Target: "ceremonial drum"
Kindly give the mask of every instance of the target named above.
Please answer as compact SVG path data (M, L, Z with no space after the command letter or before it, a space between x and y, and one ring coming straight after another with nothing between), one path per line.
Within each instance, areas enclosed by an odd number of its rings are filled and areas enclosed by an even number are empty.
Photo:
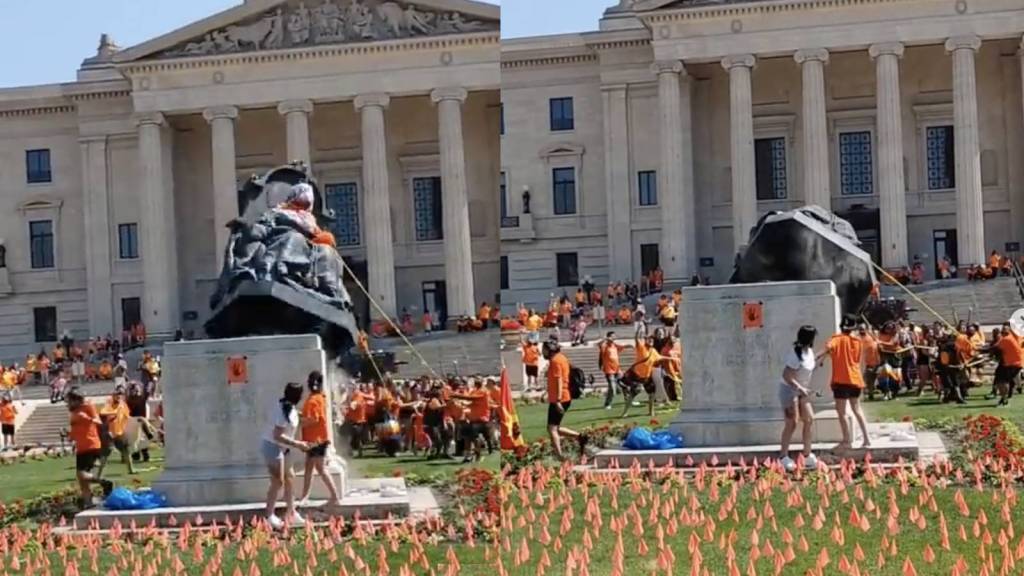
M376 429L378 442L380 451L389 456L395 456L401 448L401 429L399 423L393 419L389 419L384 422L377 424Z

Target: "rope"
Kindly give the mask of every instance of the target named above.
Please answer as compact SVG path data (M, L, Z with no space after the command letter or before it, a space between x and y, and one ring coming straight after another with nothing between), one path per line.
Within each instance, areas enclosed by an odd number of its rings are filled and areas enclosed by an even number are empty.
M884 269L872 261L871 265L893 284L905 291L910 297L938 319L949 328L955 332L957 331L956 327L951 324L942 316L931 307L922 299L902 284Z
M404 334L387 313L370 294L355 274L343 259L342 264L345 270L373 306L381 316L402 339L405 344L434 378L440 379L440 377ZM372 354L369 354L372 363L379 376L383 380L379 369L373 361Z

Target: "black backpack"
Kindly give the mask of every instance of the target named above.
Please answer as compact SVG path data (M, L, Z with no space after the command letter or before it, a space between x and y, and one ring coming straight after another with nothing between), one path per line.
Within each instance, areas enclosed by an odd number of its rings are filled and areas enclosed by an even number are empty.
M571 366L569 373L569 387L570 395L573 400L581 398L584 392L586 376L583 370L576 366Z

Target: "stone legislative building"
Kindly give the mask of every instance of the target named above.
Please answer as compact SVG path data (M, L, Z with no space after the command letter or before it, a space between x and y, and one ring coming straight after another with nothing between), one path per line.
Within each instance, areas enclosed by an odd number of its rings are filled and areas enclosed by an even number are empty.
M492 300L499 289L499 189L500 59L498 6L467 0L248 0L233 8L131 48L119 49L104 35L96 55L83 61L76 82L0 90L0 359L16 359L69 331L75 338L109 334L141 321L150 336L169 336L179 329L201 337L229 233L223 224L238 216L238 188L253 175L298 160L309 167L336 218L331 227L343 257L387 312L409 311L416 319L428 308L438 319L472 313L481 300ZM362 321L372 317L366 297L346 281Z
M1024 0L624 0L606 11L596 32L508 40L502 43L502 302L538 304L589 277L597 284L634 278L660 264L667 282L685 280L699 272L718 284L729 280L736 252L761 214L811 203L829 208L852 222L867 251L888 268L922 262L931 278L943 256L962 266L981 262L991 250L1013 250L1024 237L1024 129L1021 40L1024 35Z

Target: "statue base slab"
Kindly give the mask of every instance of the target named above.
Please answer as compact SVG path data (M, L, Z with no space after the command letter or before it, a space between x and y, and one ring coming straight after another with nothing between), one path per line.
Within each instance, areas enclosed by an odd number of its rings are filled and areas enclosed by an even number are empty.
M672 429L682 434L687 447L762 445L777 442L781 433L783 416L778 394L786 354L790 351L798 329L805 324L818 328L815 350L822 350L829 337L838 331L840 305L833 282L826 281L786 282L684 288L680 313L681 339L684 352L682 408L672 423ZM829 382L831 370L830 361L826 360L824 366L815 370L810 388L822 395L811 399L817 413L833 408ZM833 415L833 426L824 418L816 430L829 436L839 428Z
M167 495L170 505L181 506L242 503L262 500L265 496L268 480L267 468L261 453L262 438L270 432L271 418L287 382L305 383L310 372L316 370L328 375L326 356L317 335L288 335L166 343L164 348L163 367L165 450L165 471L152 487ZM334 463L333 475L341 493L346 494L344 461L328 450L328 460ZM330 382L325 382L328 410L328 429L334 431ZM301 470L304 461L301 454L292 454L293 466ZM314 495L325 496L322 482L316 481Z

